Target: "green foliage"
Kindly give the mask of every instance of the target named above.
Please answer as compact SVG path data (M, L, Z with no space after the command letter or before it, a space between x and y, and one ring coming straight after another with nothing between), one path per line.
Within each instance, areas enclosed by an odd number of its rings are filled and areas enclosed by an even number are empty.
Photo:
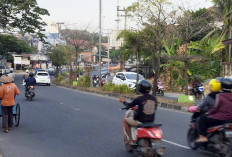
M191 42L189 48L193 50L195 50L195 52L196 54L209 57L213 55L214 53L219 52L226 47L222 44L222 41L224 37L221 37L217 35L212 35L214 36L207 36L203 38L203 39L199 41Z
M220 62L218 61L209 61L207 62L195 62L189 63L189 66L188 66L190 70L193 74L193 76L198 75L201 81L204 81L211 78L215 78L220 76L221 69ZM191 81L192 82L194 78L192 77L188 79Z
M103 91L111 92L115 93L124 94L133 94L134 92L134 90L125 85L116 85L112 83L107 83L109 84L105 84L102 88Z
M0 28L3 28L12 29L16 28L23 32L34 33L36 33L42 41L45 36L45 35L41 33L45 29L43 27L47 24L42 20L41 16L48 15L49 15L49 12L45 9L39 7L36 1L37 0L10 0L12 1L6 0L1 0L0 7Z
M54 78L55 83L56 82L60 82L59 83L66 78L62 75L58 75L58 76Z
M91 85L91 80L90 76L86 75L83 76L78 78L77 85L79 87L90 87Z
M65 53L64 50L63 50L61 45L57 45L59 46L53 48L52 51L51 55L50 53L49 55L52 61L53 65L56 65L54 66L59 67L66 64L67 62L67 58Z
M0 35L0 55L5 55L9 52L10 53L15 52L19 54L24 53L29 53L33 51L34 49L34 48L29 46L24 40L17 39L17 38L11 35Z

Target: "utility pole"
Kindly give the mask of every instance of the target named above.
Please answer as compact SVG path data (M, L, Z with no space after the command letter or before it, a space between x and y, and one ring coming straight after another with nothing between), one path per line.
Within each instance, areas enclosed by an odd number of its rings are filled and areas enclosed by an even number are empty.
M128 17L125 7L122 9L121 10L119 6L117 6L117 10L118 12L117 16L120 17L125 17L124 26L124 30L128 29L127 28L127 17ZM119 15L119 12L124 12L124 15Z
M58 22L56 24L58 25L58 29L59 39L60 37L61 26L65 23L63 22Z
M99 85L101 82L101 37L102 33L101 32L102 28L101 24L101 20L102 16L101 18L102 14L102 5L101 0L99 0L99 49L98 47L99 53Z

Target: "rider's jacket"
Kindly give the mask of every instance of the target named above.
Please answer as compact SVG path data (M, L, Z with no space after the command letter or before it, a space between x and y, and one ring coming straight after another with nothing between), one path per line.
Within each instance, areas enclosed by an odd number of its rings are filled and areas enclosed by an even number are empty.
M19 95L20 93L20 92L17 87L14 83L5 83L7 84L3 84L0 88L0 99L2 99L1 101L1 105L4 106L13 106L15 104L15 100L14 99L15 95Z
M205 112L203 113L207 112L214 106L215 102L216 96L218 93L219 92L211 92L211 93L207 95L203 101L198 105L198 108L200 112Z
M129 103L125 101L123 103L128 109L137 105L138 105L137 111L136 109L134 116L134 119L140 121L142 123L146 123L153 122L155 118L155 111L157 108L157 101L156 97L153 96L149 94L145 94L135 99L130 103Z
M215 104L213 108L208 112L210 118L221 120L232 120L232 93L219 93L218 95L217 93Z
M36 81L34 77L29 77L24 81L26 82L26 86L30 86L33 85L33 87L36 83Z

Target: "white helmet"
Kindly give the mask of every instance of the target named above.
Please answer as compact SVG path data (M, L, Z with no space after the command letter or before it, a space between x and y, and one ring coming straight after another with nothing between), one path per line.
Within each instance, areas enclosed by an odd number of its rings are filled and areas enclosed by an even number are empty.
M26 70L26 73L29 73L29 70Z

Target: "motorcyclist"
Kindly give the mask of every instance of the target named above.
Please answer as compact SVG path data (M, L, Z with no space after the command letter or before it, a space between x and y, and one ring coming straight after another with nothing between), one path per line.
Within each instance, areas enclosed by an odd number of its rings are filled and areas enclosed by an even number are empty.
M28 91L30 86L32 85L33 87L36 83L36 79L33 77L33 73L31 72L30 71L29 76L25 81L26 85L25 91L27 94L27 90Z
M216 95L220 92L221 88L221 84L219 80L215 79L211 79L213 80L210 80L209 84L210 88L210 92L205 98L198 106L198 110L202 113L206 113L207 112L213 107L215 103Z
M119 98L119 101L123 103L126 107L128 109L136 106L137 104L138 106L134 114L135 115L131 115L128 117L124 118L123 123L125 127L127 134L129 138L129 144L133 144L133 143L130 126L131 128L131 126L135 127L143 123L147 123L152 122L155 120L155 112L157 108L157 100L155 96L149 94L152 86L150 82L146 80L143 80L138 83L140 93L143 94L143 95L136 98L130 103L126 102L123 98Z
M198 75L195 75L194 78L194 80L192 84L193 89L192 89L195 96L198 97L197 88L198 85L202 83L200 81Z
M231 94L232 86L232 80L227 78L223 78L219 81L221 81L221 88L223 92L219 93L216 97L215 104L212 109L209 110L208 114L204 115L205 116L200 117L199 122L199 138L195 141L198 142L208 142L208 138L206 137L207 133L207 129L210 127L220 125L224 123L229 120L232 120L232 105L231 107L232 99L232 92Z
M92 80L96 80L97 78L97 76L95 74L92 78Z
M210 92L205 98L197 107L198 112L195 112L192 117L192 122L197 122L199 120L200 116L204 115L207 112L213 107L215 103L216 95L220 92L221 88L221 85L220 80L215 79L211 79L209 83L210 88Z

